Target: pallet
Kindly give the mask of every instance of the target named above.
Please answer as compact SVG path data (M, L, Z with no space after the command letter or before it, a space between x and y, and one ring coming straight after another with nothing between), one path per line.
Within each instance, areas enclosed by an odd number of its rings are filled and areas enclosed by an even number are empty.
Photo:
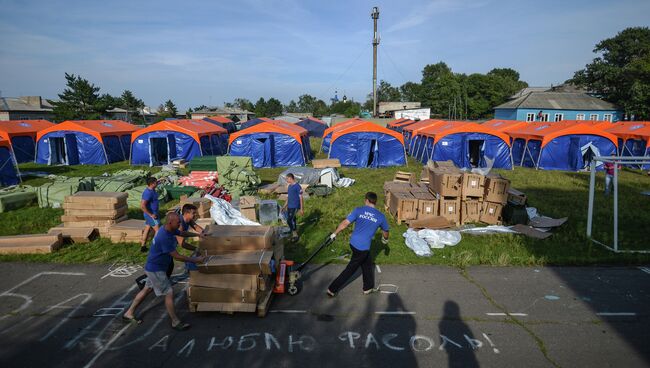
M263 291L257 303L225 303L203 302L192 302L190 298L188 298L190 312L218 312L232 315L237 312L252 313L256 313L258 317L262 318L266 316L270 308L270 305L273 298L273 289L275 285L275 281L273 281L271 286L267 290Z
M410 183L414 183L416 182L414 173L399 171L397 171L394 177L393 181L398 182Z

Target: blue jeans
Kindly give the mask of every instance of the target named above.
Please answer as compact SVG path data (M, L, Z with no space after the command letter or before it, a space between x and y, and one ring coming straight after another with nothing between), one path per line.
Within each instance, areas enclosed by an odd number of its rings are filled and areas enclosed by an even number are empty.
M297 231L297 227L296 212L299 210L296 208L288 208L287 213L287 222L289 227L292 232Z

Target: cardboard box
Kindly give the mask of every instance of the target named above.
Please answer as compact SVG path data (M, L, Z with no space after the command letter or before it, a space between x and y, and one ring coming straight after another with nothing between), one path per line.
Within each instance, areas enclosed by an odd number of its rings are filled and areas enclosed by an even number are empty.
M505 204L508 202L508 198L509 196L508 192L510 185L510 181L498 175L488 175L485 179L485 189L484 200L490 202Z
M190 198L186 196L182 196L179 205L181 207L186 204L192 204L196 206L197 210L198 218L210 218L210 209L213 202L206 198Z
M5 236L0 237L0 254L36 254L51 253L58 250L62 245L62 233L56 234L39 234L27 235Z
M415 219L417 218L417 199L409 192L395 192L391 193L390 200L389 210L391 214L395 217L398 223L400 223L406 220Z
M190 271L189 284L191 286L195 286L211 288L239 289L246 290L258 290L258 280L259 276L254 274L207 274L196 271Z
M444 197L459 197L461 194L461 189L462 173L456 169L437 169L429 171L429 186L432 191Z
M389 208L391 199L391 193L396 192L410 192L412 186L410 183L406 183L389 181L384 183L385 207L387 209Z
M212 288L197 286L190 286L188 289L188 297L191 302L201 302L224 303L257 303L258 295L258 290L216 288Z
M241 196L239 200L239 207L240 209L247 208L251 208L256 206L257 202L257 197L253 196Z
M482 202L475 200L463 200L461 203L461 224L479 222L480 220L480 216L482 209Z
M206 236L200 240L199 247L202 252L207 251L208 255L242 251L253 251L271 248L274 230L271 226L248 226L226 225L209 225L205 228Z
M397 182L412 183L412 184L416 182L415 174L410 172L397 171L394 177L393 181Z
M480 217L480 221L490 225L498 225L502 223L502 213L503 205L499 203L488 202L484 202L482 207L482 211Z
M241 214L246 218L252 221L253 221L257 222L258 220L257 210L254 206L249 208L244 208L240 209Z
M313 168L319 169L326 168L336 168L341 167L341 165L339 159L314 159L313 161L312 159L312 164Z
M210 255L205 263L197 265L199 272L214 274L264 274L271 275L270 263L274 252L267 250L263 251L244 252Z
M463 173L461 196L463 200L469 197L482 198L484 194L484 182L485 178L483 175L470 173Z
M429 170L425 165L422 169L420 176L420 182L423 183L428 184L429 182Z
M438 199L432 194L428 192L412 192L412 194L417 200L417 218L423 218L437 216L438 214Z
M441 216L434 216L432 217L428 217L420 219L412 220L407 222L410 228L417 229L421 229L425 228L428 229L439 229L450 228L455 224L450 223L449 220Z
M509 188L508 191L508 197L507 201L515 205L525 205L527 201L527 197L524 193L513 188Z
M128 193L116 192L98 192L80 191L71 196L65 197L65 203L107 204L122 203L125 205L128 197Z
M439 216L443 217L452 223L457 225L460 224L461 201L458 198L443 198L439 200L440 205L439 212Z

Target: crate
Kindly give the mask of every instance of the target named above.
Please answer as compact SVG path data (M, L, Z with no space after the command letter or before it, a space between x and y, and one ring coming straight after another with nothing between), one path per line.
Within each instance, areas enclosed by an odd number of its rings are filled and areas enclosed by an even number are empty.
M461 224L480 222L480 216L482 208L482 202L477 200L463 200L461 203Z
M415 174L409 172L397 171L394 177L393 181L396 182L411 183L415 183L416 181Z
M436 216L438 215L438 200L435 196L428 192L422 192L416 191L411 193L417 200L417 219Z
M312 167L316 169L329 168L337 168L341 167L341 165L339 159L315 159L313 160L312 161Z
M507 204L509 195L508 191L510 186L510 181L498 175L490 175L485 178L485 188L484 197L485 201L503 204Z
M484 202L482 208L480 217L480 221L489 225L500 225L502 222L502 215L503 205L499 203L488 202Z
M461 195L462 199L472 198L473 199L482 199L485 191L484 186L485 177L483 175L470 173L463 173L462 182L462 186Z
M388 210L390 206L391 192L408 192L412 189L412 185L409 183L396 182L392 181L389 181L384 183L385 207L386 210Z
M460 224L461 216L460 217L461 209L461 201L457 198L441 198L439 201L440 205L439 210L439 216L443 217L448 220L452 223L456 225Z
M415 219L417 218L417 199L409 192L392 192L390 198L389 211L393 217L395 217L397 223L400 224L405 221Z
M513 188L509 188L508 191L508 197L507 202L516 205L525 205L527 201L527 197L524 193Z
M436 169L432 170L429 170L429 187L433 193L436 193L444 197L459 197L461 194L461 183L463 174L459 170L453 169Z
M429 184L429 170L425 165L421 171L420 180L419 182L427 185Z

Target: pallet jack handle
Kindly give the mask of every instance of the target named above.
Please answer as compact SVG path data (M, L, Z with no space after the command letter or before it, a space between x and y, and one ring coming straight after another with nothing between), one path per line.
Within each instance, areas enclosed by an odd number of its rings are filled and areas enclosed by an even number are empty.
M331 238L331 234L328 234L326 239L321 244L315 252L310 255L310 257L296 268L297 271L301 271L321 250L329 245L335 241Z

